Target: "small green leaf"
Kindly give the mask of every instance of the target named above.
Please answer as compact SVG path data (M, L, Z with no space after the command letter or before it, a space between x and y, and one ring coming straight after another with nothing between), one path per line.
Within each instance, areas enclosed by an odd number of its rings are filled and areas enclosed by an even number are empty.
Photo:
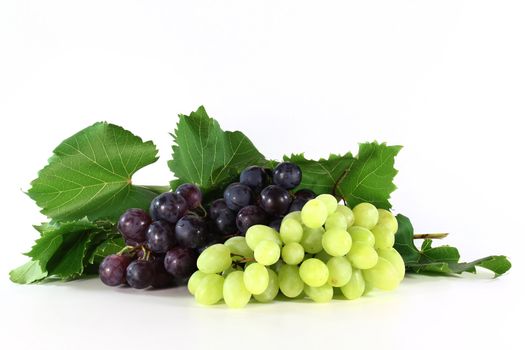
M117 253L125 247L125 242L121 235L114 235L109 237L97 246L91 254L88 260L89 264L93 264L98 265L106 256Z
M43 279L47 276L47 272L43 270L39 262L37 261L31 260L19 267L13 270L9 273L11 281L15 283L22 284L27 284L35 282Z

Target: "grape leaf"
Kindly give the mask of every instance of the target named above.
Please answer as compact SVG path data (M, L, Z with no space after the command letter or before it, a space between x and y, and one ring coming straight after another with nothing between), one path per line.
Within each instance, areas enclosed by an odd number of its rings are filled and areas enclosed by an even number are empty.
M156 147L151 141L145 142L130 132L116 125L100 122L82 130L64 141L53 151L53 155L49 160L49 164L40 171L38 178L34 180L27 194L42 208L41 212L54 220L61 221L77 220L87 216L93 220L102 218L115 219L126 209L132 207L147 208L151 200L157 193L131 184L132 175L139 169L156 161L157 157Z
M227 184L234 181L245 167L252 165L263 165L267 162L264 157L244 134L238 131L223 131L217 121L209 117L203 106L188 115L180 115L178 124L174 134L173 159L168 162L169 167L178 179L172 183L172 189L182 182L191 182L197 184L205 194L222 191Z
M47 271L43 270L39 262L40 261L30 260L28 262L13 270L9 273L11 281L20 284L27 284L44 279L47 275Z
M120 234L114 234L116 235L110 236L99 244L93 251L89 257L88 263L98 265L106 256L117 253L122 250L125 246L124 240Z

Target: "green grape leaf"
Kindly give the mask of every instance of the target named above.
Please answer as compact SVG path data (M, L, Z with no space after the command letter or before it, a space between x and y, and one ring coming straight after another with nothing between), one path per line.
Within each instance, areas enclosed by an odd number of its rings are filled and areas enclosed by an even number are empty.
M147 208L151 200L157 193L148 189L131 185L132 176L138 169L157 161L157 149L151 141L145 142L130 132L116 125L100 122L82 130L64 141L54 150L48 165L41 170L27 193L42 209L42 213L57 221L65 221L76 220L87 217L93 220L100 219L115 219L126 209L132 207Z
M9 273L11 281L15 283L22 284L27 284L44 279L47 275L47 271L43 270L39 261L31 260L17 268L13 270Z
M99 244L93 251L90 255L88 260L89 264L94 264L98 265L106 256L117 253L122 250L125 246L124 240L120 234L114 234L116 235L110 236Z
M169 167L178 179L172 182L172 189L181 183L188 182L197 184L205 194L221 192L227 184L234 182L240 172L249 165L265 165L266 161L264 157L244 134L238 131L223 131L217 121L209 117L202 105L198 110L187 115L181 115L174 134L173 157L168 163Z

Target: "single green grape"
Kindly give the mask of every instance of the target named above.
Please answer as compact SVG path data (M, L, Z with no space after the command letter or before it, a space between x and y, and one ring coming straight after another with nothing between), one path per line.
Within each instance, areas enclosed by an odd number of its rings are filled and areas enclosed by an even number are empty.
M282 243L277 232L272 228L268 226L257 224L259 225L254 225L250 227L247 231L245 235L246 242L249 248L255 251L255 247L263 240L270 240L276 243L281 247Z
M267 269L269 277L269 282L267 287L262 293L258 294L254 294L253 297L259 302L266 303L264 302L269 302L275 299L279 291L279 282L277 274L273 270L269 269Z
M334 292L332 286L331 286L327 283L319 287L313 287L306 285L305 284L304 290L306 295L312 300L317 303L325 303L331 301L333 297Z
M301 218L304 225L310 228L318 228L324 225L328 215L328 211L325 204L321 200L316 198L308 201L304 206L301 211Z
M341 287L345 285L350 281L352 274L352 267L350 263L346 257L331 257L326 264L328 268L329 272L329 278L328 282L331 286L336 287Z
M304 283L301 278L299 272L299 268L294 265L288 265L286 264L281 266L278 273L279 288L284 295L290 298L294 298L300 295L304 288Z
M226 245L230 250L231 254L237 255L248 258L253 258L253 250L249 248L246 242L246 238L242 236L234 236L225 241L224 245Z
M205 273L210 274L219 273L225 270L232 265L232 261L229 248L223 244L214 244L203 251L200 255L197 260L197 265L198 269Z
M225 303L230 307L235 308L241 308L246 306L250 300L251 294L245 286L244 281L244 272L240 271L234 271L227 276L224 281L223 288L223 295Z
M364 270L369 269L376 265L378 261L378 255L375 249L371 246L365 243L361 242L354 242L352 247L347 256L353 267Z
M398 286L400 281L399 277L399 273L393 265L387 260L379 256L377 264L373 267L367 270L363 270L363 276L367 284L380 289L389 291L390 290L394 290Z
M254 257L257 262L267 266L271 265L275 263L279 260L280 256L280 252L281 250L278 244L271 240L264 240L259 242L256 247L254 251Z
M301 214L301 212L299 211L293 211L284 216L283 220L281 221L284 221L288 219L292 219L297 221L301 223L302 223Z
M315 254L315 258L320 260L326 263L333 257L325 251L323 250L322 249L319 253Z
M358 226L353 226L348 229L348 233L350 234L352 238L352 242L362 242L367 244L371 246L375 246L375 237L371 231L365 228Z
M362 274L362 271L358 269L353 269L351 278L349 282L340 288L341 292L347 299L352 300L356 299L362 296L365 290L365 281Z
M322 238L325 231L322 227L316 228L311 228L305 227L303 232L303 236L301 242L300 242L304 249L306 253L315 254L323 250L322 243Z
M326 221L325 224L325 229L328 230L333 229L333 228L346 230L347 228L347 220L344 215L340 212L336 211L328 216Z
M377 208L373 205L369 203L361 203L353 208L353 212L355 220L354 225L363 227L368 229L372 229L378 222L379 218L379 214Z
M398 223L396 218L390 211L383 209L378 209L378 213L379 217L377 225L383 226L387 228L392 234L396 234L398 230Z
M213 305L219 302L223 297L223 289L224 279L222 276L215 274L210 274L205 276L198 285L195 292L195 298L198 303L205 305Z
M195 295L197 289L200 283L208 274L205 273L201 271L198 270L193 273L188 281L187 287L190 294Z
M290 242L292 243L285 244L282 249L281 254L283 261L287 264L294 265L298 265L303 261L305 253L304 249L301 244L294 242Z
M390 231L386 226L378 224L371 230L375 238L375 245L374 245L376 249L381 249L392 248L395 242L395 235L392 233Z
M303 228L300 222L294 219L290 218L282 221L280 228L280 237L283 243L300 242L302 238L303 234Z
M345 217L347 224L347 228L351 227L354 223L354 215L352 210L348 207L344 205L338 205L336 211L336 212L340 213Z
M244 271L244 284L246 288L250 293L255 294L260 294L264 292L268 286L269 282L269 278L268 269L263 265L258 263L254 263L246 267Z
M379 257L383 258L387 260L393 265L397 272L398 279L401 281L404 277L405 275L405 266L404 261L400 254L393 248L388 248L384 249L379 249L377 250Z
M321 201L322 201L325 206L327 210L328 215L329 215L335 212L337 208L338 203L336 198L332 195L328 194L321 194L315 198Z
M352 246L352 238L349 233L345 230L341 229L331 229L326 231L322 238L322 245L324 250L329 254L333 256L343 256L347 254L350 250Z
M329 276L329 272L328 268L325 263L318 259L313 258L304 260L299 269L299 275L303 282L310 286L315 287L319 287L327 283Z

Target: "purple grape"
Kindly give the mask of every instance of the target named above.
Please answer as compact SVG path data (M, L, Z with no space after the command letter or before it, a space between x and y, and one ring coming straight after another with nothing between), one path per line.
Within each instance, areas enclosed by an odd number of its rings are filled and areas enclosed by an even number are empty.
M236 219L236 225L240 232L240 233L244 235L248 229L250 227L257 224L268 224L268 217L266 213L263 209L258 206L254 205L250 205L241 209L238 213Z
M240 175L240 183L250 187L253 191L258 192L263 188L268 185L268 176L264 168L257 166L250 166L242 171Z
M289 212L300 211L301 211L304 206L308 200L306 200L302 198L296 198L296 200L295 198L290 206L289 211Z
M269 214L273 216L282 216L287 213L291 203L292 199L288 192L281 187L274 185L270 185L261 191L261 195L260 204L263 209Z
M175 227L175 235L178 245L185 247L194 249L199 247L203 245L207 242L208 238L208 232L206 223L203 219L195 215L185 215L178 221Z
M224 235L231 235L237 233L236 216L235 212L229 210L223 212L219 214L217 218L214 220L215 226L219 232L220 232Z
M221 199L214 200L211 204L208 211L208 215L212 218L210 219L216 219L219 215L221 213L224 211L230 211L230 210L227 206L225 201L223 198L219 198Z
M317 195L312 191L308 189L303 189L296 191L294 194L295 199L303 199L307 201L312 199L316 198Z
M152 223L149 227L146 235L147 239L147 246L152 252L157 253L165 253L174 246L176 242L174 230L172 224L161 220Z
M278 218L273 220L267 225L272 228L278 232L280 231L281 221L282 223L282 218Z
M174 224L187 212L188 208L186 201L183 197L172 192L166 192L154 198L150 206L150 214L154 221L163 220L168 222Z
M152 257L152 262L154 270L154 276L152 282L150 286L156 289L166 288L175 285L174 277L168 273L165 269L164 264L165 255L160 255Z
M181 278L190 277L192 273L196 271L197 267L196 265L197 257L196 253L192 249L180 247L174 247L166 253L164 264L166 271L176 278Z
M236 212L242 208L252 203L254 198L252 190L248 186L238 183L232 183L225 189L224 193L224 197L226 204L228 208Z
M151 222L151 218L145 211L141 209L133 208L134 209L129 209L120 216L117 226L118 230L122 235L126 242L126 244L135 246L141 244L145 241L146 237L146 232Z
M200 206L202 201L203 196L201 190L197 185L190 183L186 183L177 187L174 193L181 196L185 199L189 209L194 209Z
M299 167L293 163L287 162L283 162L278 164L275 168L273 172L273 183L285 189L292 189L298 186L301 182L302 177L302 173Z
M142 260L135 260L128 265L126 272L126 280L129 285L133 288L138 289L143 289L149 287L153 281L154 273L154 269L152 264L150 261Z
M99 277L103 283L109 286L118 286L126 283L126 270L131 261L130 257L123 255L118 255L114 254L106 257L99 266Z

